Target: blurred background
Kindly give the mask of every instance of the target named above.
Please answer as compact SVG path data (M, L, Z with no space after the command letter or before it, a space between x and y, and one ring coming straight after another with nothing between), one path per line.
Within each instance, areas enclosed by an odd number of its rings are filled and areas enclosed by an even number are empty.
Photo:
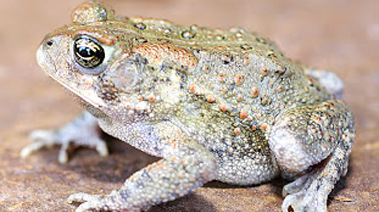
M238 26L257 32L274 40L287 56L293 59L320 69L334 70L345 82L345 99L351 108L356 118L357 137L353 151L348 175L338 183L330 198L329 211L379 211L379 185L378 181L379 165L379 64L379 0L320 0L316 1L282 0L148 0L103 0L112 6L118 15L151 17L167 19L183 25L195 24L215 28L227 28ZM114 139L107 137L110 142L111 156L107 158L99 158L94 150L78 149L68 165L60 165L57 161L58 148L38 153L24 160L18 156L20 150L29 143L27 134L34 129L57 127L76 116L81 110L62 89L59 85L46 77L36 63L35 52L40 42L47 33L70 22L71 11L83 1L33 0L0 0L0 181L0 211L71 211L73 207L64 202L67 196L74 192L108 193L113 189L117 189L130 174L157 159L148 156ZM279 211L282 202L281 191L284 181L276 180L268 184L245 188L228 186L220 183L212 183L181 199L155 207L151 211Z

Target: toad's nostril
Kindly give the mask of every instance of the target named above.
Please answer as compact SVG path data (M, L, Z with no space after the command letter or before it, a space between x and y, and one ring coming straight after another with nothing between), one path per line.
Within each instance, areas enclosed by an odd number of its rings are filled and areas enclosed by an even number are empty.
M54 42L52 40L48 40L47 42L46 40L46 45L50 47L51 46L52 46Z

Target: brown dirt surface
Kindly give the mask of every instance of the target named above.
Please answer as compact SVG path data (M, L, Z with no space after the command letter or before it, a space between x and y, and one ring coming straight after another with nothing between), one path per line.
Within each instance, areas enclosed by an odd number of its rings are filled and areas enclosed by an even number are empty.
M357 135L351 158L349 173L339 182L329 198L329 211L379 211L379 93L379 23L379 0L321 0L317 1L277 0L256 1L248 0L177 0L134 0L124 1L110 0L105 2L115 8L118 14L160 18L171 20L181 24L227 28L238 25L272 38L286 54L293 59L315 67L335 71L345 83L345 99L355 115ZM0 211L72 211L76 208L64 202L71 193L84 192L96 194L109 192L120 187L125 179L137 170L156 160L158 160L106 135L112 155L106 158L98 157L96 151L82 148L75 151L68 164L62 165L57 162L58 147L37 153L26 159L20 159L19 154L20 150L29 143L28 135L32 130L58 127L76 116L81 110L57 84L46 77L35 62L35 51L39 43L45 35L54 29L70 22L70 13L81 1L16 0L12 1L0 0L0 46L2 51L0 61ZM222 211L279 211L282 202L281 191L284 181L279 179L262 185L249 187L236 187L216 182L212 182L190 194L177 200L154 207L148 212L201 211L211 212Z

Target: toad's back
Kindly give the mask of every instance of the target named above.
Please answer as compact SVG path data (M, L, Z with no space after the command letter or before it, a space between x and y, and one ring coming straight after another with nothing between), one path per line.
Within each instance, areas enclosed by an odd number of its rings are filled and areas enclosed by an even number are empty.
M303 105L312 105L332 98L330 94L322 87L316 79L304 73L301 65L293 62L282 54L275 44L268 39L240 28L233 28L229 30L213 29L205 27L177 25L169 21L157 19L149 19L137 17L122 17L108 12L106 21L89 22L82 26L75 24L65 29L66 34L68 29L74 31L73 35L86 31L90 33L101 34L105 37L111 37L117 34L117 40L129 40L127 44L131 51L140 53L145 57L166 57L166 63L170 60L180 64L186 68L183 79L184 86L195 100L208 105L207 108L224 112L228 111L232 116L250 120L254 119L257 126L267 123L269 125L277 114L285 108ZM171 68L161 62L153 64L158 61L150 61L151 66L160 65L159 69Z
M224 112L241 119L255 120L259 127L263 123L269 124L279 112L286 108L304 105L313 105L333 98L320 84L318 80L304 73L304 67L292 61L283 55L281 51L268 39L240 28L233 28L229 30L213 29L195 26L181 26L165 20L136 18L124 18L118 17L119 22L110 21L103 24L119 26L114 28L120 34L133 37L128 39L132 41L133 50L138 52L149 58L148 54L152 54L152 49L158 51L166 51L166 53L157 53L174 59L176 53L182 51L183 55L173 62L189 67L184 71L183 82L184 86L194 99L193 100L207 105L207 109ZM160 69L171 68L163 65ZM113 29L107 25L106 29Z
M72 34L72 38L84 31L105 37L113 37L117 35L117 40L129 41L126 45L133 50L141 53L150 47L150 43L159 43L158 50L163 50L174 53L166 55L175 58L176 51L184 50L183 56L176 59L190 58L182 64L194 69L188 75L188 84L199 85L205 89L197 89L197 94L206 94L210 97L214 96L218 102L230 103L234 106L242 104L270 106L270 103L282 100L282 104L288 104L292 105L297 103L312 104L331 98L319 85L315 80L304 74L301 66L286 58L273 42L257 34L249 32L241 28L233 28L229 30L213 29L205 27L178 25L166 20L132 17L117 16L112 10L104 11L104 22L99 15L94 21L89 11L86 15L82 10L87 8L78 8L73 15L73 25L59 29L52 34ZM146 44L139 50L134 47ZM262 111L267 111L267 107L263 107ZM191 57L194 58L190 64ZM284 107L286 105L276 105Z

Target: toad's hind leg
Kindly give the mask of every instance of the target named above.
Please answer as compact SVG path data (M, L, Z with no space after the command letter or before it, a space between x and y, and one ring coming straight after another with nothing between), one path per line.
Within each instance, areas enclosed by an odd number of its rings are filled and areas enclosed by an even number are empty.
M342 101L332 100L313 106L306 106L294 108L287 111L280 115L270 134L269 144L281 169L282 175L287 178L295 178L295 181L285 186L282 193L286 197L282 206L282 211L288 211L290 207L296 211L326 211L327 197L340 177L345 175L347 170L349 156L355 135L353 118L350 111Z

